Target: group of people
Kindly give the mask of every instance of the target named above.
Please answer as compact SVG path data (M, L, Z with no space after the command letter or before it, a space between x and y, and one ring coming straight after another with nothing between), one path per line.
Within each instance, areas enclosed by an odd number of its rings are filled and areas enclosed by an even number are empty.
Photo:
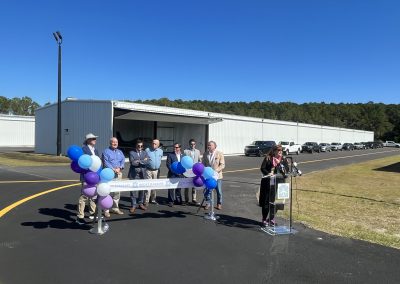
M166 166L168 170L167 178L180 177L185 176L174 173L171 168L172 163L176 161L180 162L183 156L187 156L191 157L194 164L200 162L212 168L218 173L218 177L216 190L217 196L217 202L216 209L222 210L222 172L225 167L225 161L223 153L217 150L217 145L215 141L208 141L206 152L202 155L196 147L196 140L190 138L188 148L182 151L182 147L180 143L174 143L174 152L167 154ZM158 139L153 139L150 147L144 149L144 144L142 140L136 140L135 149L129 152L129 161L130 165L128 175L128 179L156 179L160 178L160 173L161 161L164 154ZM125 158L124 154L118 147L118 139L113 136L110 140L110 146L104 150L101 156L103 162L103 166L112 169L115 175L114 179L122 179L122 174L125 164ZM148 204L157 204L157 195L156 190L130 191L131 206L129 210L131 214L135 213L136 209L147 210ZM182 197L181 188L168 189L168 206L192 204L196 206L200 206L195 188L184 188L184 201ZM79 198L78 205L77 224L85 224L84 215L85 204L89 203L89 219L93 220L95 218L96 202L95 198L88 198L82 193ZM84 144L82 148L84 154L100 156L96 146L96 139L99 137L89 132L85 138ZM112 192L113 204L112 209L104 211L104 217L110 217L110 212L116 214L121 215L125 213L119 208L120 192ZM210 207L210 194L205 197L205 202L204 209L208 210ZM81 175L82 189L84 185L83 175ZM188 195L191 194L191 202Z

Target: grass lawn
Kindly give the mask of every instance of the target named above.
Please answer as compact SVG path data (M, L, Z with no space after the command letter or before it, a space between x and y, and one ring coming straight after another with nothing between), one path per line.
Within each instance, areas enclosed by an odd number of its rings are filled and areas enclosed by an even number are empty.
M12 152L7 153L0 153L0 166L12 166L10 167L19 166L50 166L65 165L70 163L70 160L66 157L61 157L49 155L30 153Z
M311 173L298 178L293 183L293 217L296 222L300 222L310 227L329 233L341 236L368 241L400 249L400 155L390 157L352 165L334 168L320 172ZM376 170L394 164L386 171Z

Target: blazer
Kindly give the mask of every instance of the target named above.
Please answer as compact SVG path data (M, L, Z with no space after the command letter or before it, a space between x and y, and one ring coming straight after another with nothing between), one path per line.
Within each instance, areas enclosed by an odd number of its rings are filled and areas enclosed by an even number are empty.
M179 160L178 159L177 156L175 152L168 154L167 158L166 165L168 169L168 173L167 176L168 178L173 177L182 177L182 175L178 175L172 172L171 167L172 163ZM183 155L181 152L180 156L180 160L182 160Z
M191 149L185 149L184 151L184 155L187 156L191 157L192 158L194 163L196 163L201 162L200 153L201 152L197 149L195 149L194 154L193 152L194 156L192 156L192 152Z
M137 178L138 174L140 178L145 178L142 175L145 168L149 161L149 159L148 155L146 151L141 151L140 154L135 150L129 152L129 157L130 167L128 175L128 178L133 179Z
M92 153L89 148L88 145L84 144L82 148L84 154L91 155L92 155ZM94 151L96 156L99 156L98 149L97 151L96 147Z
M209 152L207 150L203 155L202 162L205 166L209 166L215 170L218 174L218 179L222 179L223 177L222 171L225 167L225 161L223 153L220 151L214 150L216 151L215 154L214 163L212 164L211 165L208 156Z

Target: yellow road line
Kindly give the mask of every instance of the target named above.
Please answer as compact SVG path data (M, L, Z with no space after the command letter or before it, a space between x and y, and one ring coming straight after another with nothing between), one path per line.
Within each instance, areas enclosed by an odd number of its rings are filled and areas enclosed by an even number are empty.
M79 180L31 180L29 181L0 181L0 184L19 183L40 183L57 182L76 182Z
M73 187L79 185L81 185L81 183L74 183L76 184L72 184L55 188L48 190L29 196L14 203L6 207L0 211L0 218L13 209L18 206L30 200L40 196L43 195L56 191L66 188Z

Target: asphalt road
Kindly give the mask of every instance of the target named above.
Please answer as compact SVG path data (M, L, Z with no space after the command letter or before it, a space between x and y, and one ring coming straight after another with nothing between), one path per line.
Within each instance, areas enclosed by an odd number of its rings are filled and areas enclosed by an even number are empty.
M166 192L159 191L159 205L150 206L147 212L140 211L133 216L128 216L129 200L127 192L122 195L121 206L126 215L119 216L113 215L108 221L111 230L102 236L88 234L91 225L81 226L74 224L79 187L73 186L34 198L16 207L0 218L0 283L205 283L378 283L400 283L400 273L397 268L400 261L400 251L365 242L333 236L295 224L296 235L270 237L259 229L260 208L256 206L255 193L259 184L261 157L226 157L227 167L224 176L224 201L223 210L218 212L220 218L217 223L203 219L204 211L196 214L197 208L192 206L177 206L171 209L165 205ZM73 184L78 177L65 166L48 167L0 168L0 210L21 199L46 190ZM400 150L386 148L375 150L313 154L302 154L294 157L305 174L335 166L400 154Z

